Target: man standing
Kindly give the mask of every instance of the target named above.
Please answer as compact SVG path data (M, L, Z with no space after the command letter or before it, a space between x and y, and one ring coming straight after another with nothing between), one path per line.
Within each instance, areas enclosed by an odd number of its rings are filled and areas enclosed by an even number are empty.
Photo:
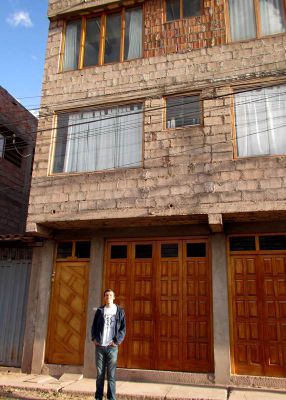
M105 370L107 370L107 378L108 382L107 399L110 400L116 400L116 382L115 375L117 363L118 347L124 339L126 332L126 327L125 314L123 309L115 304L114 305L115 294L112 289L106 289L104 292L104 299L105 305L98 308L93 321L91 333L92 339L96 347L96 363L97 373L95 398L98 400L102 400L104 387Z

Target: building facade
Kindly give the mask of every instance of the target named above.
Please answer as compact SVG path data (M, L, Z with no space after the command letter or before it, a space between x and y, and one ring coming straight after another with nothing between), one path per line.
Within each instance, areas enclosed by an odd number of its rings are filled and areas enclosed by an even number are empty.
M29 301L30 307L37 306L37 312L31 327L34 334L27 339L27 365L35 372L60 371L81 371L86 377L95 375L93 348L90 339L90 328L95 308L100 305L104 287L112 287L120 304L126 308L128 327L127 338L121 349L118 375L125 379L132 379L225 384L238 383L285 385L286 369L286 214L285 65L285 1L251 0L239 5L237 1L209 0L84 1L70 0L49 0L50 23L39 125L28 216L28 232L45 237L45 243L34 256L33 269L38 277Z
M0 310L1 317L0 326L0 365L8 366L21 367L22 361L24 336L26 317L26 310L30 273L32 261L32 248L34 240L25 234L31 176L37 126L37 119L3 88L0 87L0 220Z

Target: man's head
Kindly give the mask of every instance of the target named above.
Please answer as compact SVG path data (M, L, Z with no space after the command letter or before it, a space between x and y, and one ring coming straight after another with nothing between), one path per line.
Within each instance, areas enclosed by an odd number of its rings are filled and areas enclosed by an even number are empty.
M110 306L113 304L115 298L115 294L113 290L111 289L106 289L104 292L104 299L105 305Z

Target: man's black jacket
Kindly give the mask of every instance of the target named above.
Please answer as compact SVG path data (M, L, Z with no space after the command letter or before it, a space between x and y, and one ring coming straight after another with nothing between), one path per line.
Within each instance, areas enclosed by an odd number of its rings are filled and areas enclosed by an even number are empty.
M104 326L104 306L100 306L97 310L95 314L92 326L91 333L92 341L96 340L95 341L100 344L102 343L102 339ZM114 344L120 345L124 339L126 332L126 325L125 314L123 309L117 305L117 310L115 318L116 318L115 330L115 334L113 340Z

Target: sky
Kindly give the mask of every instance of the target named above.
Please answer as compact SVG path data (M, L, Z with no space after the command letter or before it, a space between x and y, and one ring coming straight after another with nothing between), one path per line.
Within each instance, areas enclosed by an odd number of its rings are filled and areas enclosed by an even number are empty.
M27 108L30 110L35 110L39 107L41 91L41 84L43 77L44 61L48 30L48 20L47 16L48 0L0 0L0 86L3 87Z

